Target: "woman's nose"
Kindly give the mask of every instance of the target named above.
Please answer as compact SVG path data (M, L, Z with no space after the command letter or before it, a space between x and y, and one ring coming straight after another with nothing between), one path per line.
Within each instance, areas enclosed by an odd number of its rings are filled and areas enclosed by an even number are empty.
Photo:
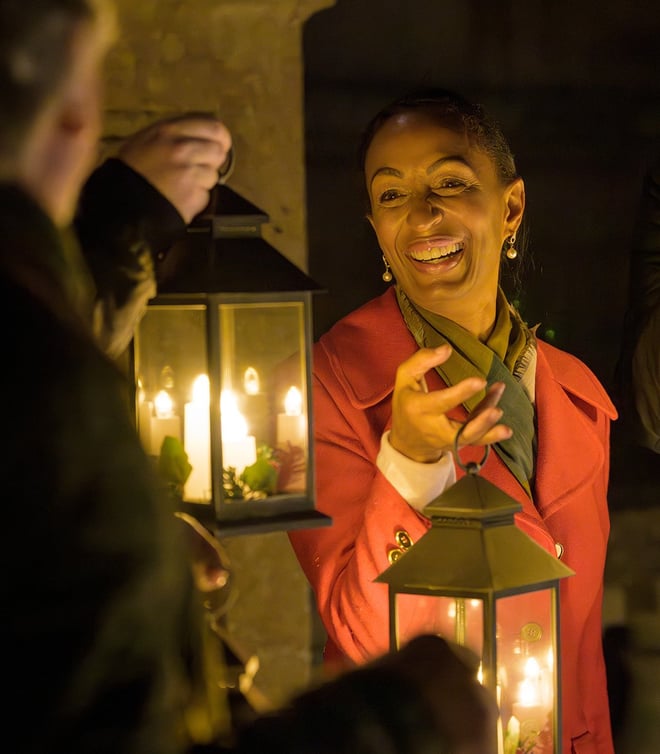
M435 224L443 218L443 211L437 198L431 191L427 193L416 195L411 198L408 215L408 221L410 225L423 227Z

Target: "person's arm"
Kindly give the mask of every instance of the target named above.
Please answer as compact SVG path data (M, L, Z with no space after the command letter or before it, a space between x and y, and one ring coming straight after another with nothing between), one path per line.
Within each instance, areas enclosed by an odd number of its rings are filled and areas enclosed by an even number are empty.
M149 182L120 159L111 158L93 173L83 189L76 219L76 231L86 260L96 287L96 309L94 313L94 328L100 347L113 358L119 356L130 343L136 326L144 312L149 300L156 295L155 263L173 243L185 233L186 224L173 205L158 192Z
M83 189L75 222L76 231L97 289L97 309L95 313L95 329L100 345L112 357L118 356L127 346L150 298L158 292L155 269L175 241L183 236L187 224L208 205L211 190L217 182L219 170L227 159L231 145L231 136L225 126L217 119L201 116L184 116L157 122L128 138L115 157L108 160L93 173Z

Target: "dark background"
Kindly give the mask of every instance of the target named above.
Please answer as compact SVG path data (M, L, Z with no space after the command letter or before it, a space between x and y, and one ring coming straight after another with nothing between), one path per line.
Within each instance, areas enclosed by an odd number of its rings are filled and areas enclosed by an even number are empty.
M526 184L527 252L531 262L520 298L520 308L529 325L539 324L539 335L586 361L614 397L614 371L619 352L627 295L629 251L643 174L660 150L660 3L575 0L339 0L334 7L314 15L306 25L304 40L309 274L328 291L315 299L315 330L318 337L340 317L383 290L381 255L365 215L366 199L357 163L357 146L362 129L380 107L410 88L425 84L449 88L484 104L502 125ZM611 506L616 509L660 504L658 455L631 445L621 421L613 429Z

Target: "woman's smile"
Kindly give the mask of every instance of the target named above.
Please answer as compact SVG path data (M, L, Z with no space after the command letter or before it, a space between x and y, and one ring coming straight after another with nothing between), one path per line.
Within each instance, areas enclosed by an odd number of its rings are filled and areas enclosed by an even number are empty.
M409 258L416 262L436 264L442 262L454 259L463 251L464 247L463 242L440 238L432 238L418 241L409 245L407 252Z

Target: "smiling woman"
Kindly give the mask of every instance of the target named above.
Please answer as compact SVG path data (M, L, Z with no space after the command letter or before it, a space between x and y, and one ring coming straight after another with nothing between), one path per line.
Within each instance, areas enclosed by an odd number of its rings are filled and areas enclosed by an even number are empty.
M525 209L525 189L503 134L482 108L450 92L433 90L409 94L378 113L366 129L361 151L372 224L392 283L385 293L339 321L316 345L314 355L317 507L335 521L331 527L290 533L291 542L313 588L328 637L327 662L361 662L388 649L388 588L374 580L431 526L422 509L460 477L467 462L481 460L484 446L493 447L481 474L523 506L516 523L551 554L559 553L576 575L568 580L561 593L563 733L562 751L595 751L613 754L601 644L602 575L608 535L607 491L610 420L616 416L611 402L594 375L579 360L539 340L508 301L500 284L502 258L516 259L515 241ZM411 599L401 640L438 627L420 599ZM454 441L460 428L461 466L453 456Z

